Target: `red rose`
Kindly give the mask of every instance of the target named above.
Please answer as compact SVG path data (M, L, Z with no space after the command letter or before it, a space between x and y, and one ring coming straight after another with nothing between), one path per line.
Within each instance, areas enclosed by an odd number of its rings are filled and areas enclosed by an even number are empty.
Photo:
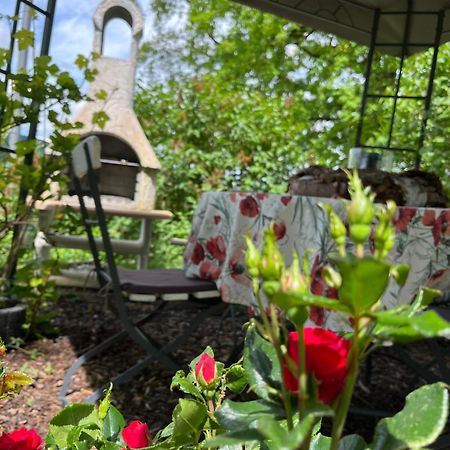
M127 426L122 430L122 437L128 448L133 449L139 449L144 448L149 446L151 442L151 435L147 424L141 422L137 420L133 421Z
M190 258L192 262L196 265L198 265L205 257L205 252L201 244L197 242L194 248Z
M3 433L0 437L0 450L41 450L43 447L43 442L42 438L38 435L34 429L29 429L29 430L23 427L10 433Z
M277 240L280 240L285 236L286 232L286 226L284 223L280 222L281 223L274 223L273 225L273 229L275 236Z
M220 262L223 262L225 258L226 253L226 249L224 239L223 237L219 235L219 236L212 238L210 238L206 244L206 248L213 258Z
M255 199L254 198L250 196L246 196L242 201L241 199L240 205L239 205L241 213L243 216L247 216L251 218L253 218L257 216L259 212L259 206Z
M201 264L199 268L199 274L201 279L215 281L219 276L221 272L220 268L216 265L208 261L206 261Z
M318 389L319 399L325 403L330 403L335 399L342 389L346 378L348 374L347 363L347 358L350 346L350 342L342 338L331 331L320 328L311 328L305 327L304 331L306 366L307 373L314 376L318 383ZM294 363L298 364L298 332L290 332L288 338L288 354ZM292 374L289 370L287 364L283 364L283 376L286 387L294 394L298 389L298 377Z
M214 358L207 354L208 353L203 353L200 358L195 367L195 376L197 380L201 386L206 388L210 386L215 382L216 378L216 364Z

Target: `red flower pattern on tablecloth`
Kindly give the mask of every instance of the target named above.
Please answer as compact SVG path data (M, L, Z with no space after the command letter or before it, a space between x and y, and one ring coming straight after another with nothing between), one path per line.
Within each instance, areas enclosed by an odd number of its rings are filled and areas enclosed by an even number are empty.
M190 258L192 262L196 265L197 265L202 261L204 260L205 256L205 252L203 247L198 241L195 245Z
M205 280L216 281L220 275L221 271L219 267L213 263L209 261L205 261L200 265L199 270L199 274L200 278Z
M247 273L244 260L245 256L244 257L245 252L243 248L239 247L232 254L229 259L228 265L229 273L234 282L244 285L250 288L252 285L251 281Z
M259 206L256 200L251 196L246 196L245 198L241 200L239 207L240 207L240 211L243 216L246 216L252 218L256 217L259 213Z
M443 236L450 236L450 211L448 210L441 211L441 212L437 218L434 210L428 209L430 210L426 210L422 218L422 224L426 226L432 226L432 233L434 241L434 245L438 246Z
M226 249L225 242L223 236L219 235L220 236L213 237L208 240L206 244L206 248L213 258L220 262L224 261L226 253Z
M403 207L398 209L396 215L393 222L397 232L402 232L407 230L409 224L416 214L418 208L407 208Z
M286 206L289 204L292 199L292 197L290 196L282 196L280 200L283 205Z
M221 218L222 219L220 215L215 215L213 218L215 224L217 225L221 222Z
M264 200L264 199L268 198L268 195L265 193L257 193L256 196L256 198L260 200Z
M286 225L282 222L278 222L280 223L274 223L273 225L273 229L276 239L276 240L280 240L285 236L286 232Z

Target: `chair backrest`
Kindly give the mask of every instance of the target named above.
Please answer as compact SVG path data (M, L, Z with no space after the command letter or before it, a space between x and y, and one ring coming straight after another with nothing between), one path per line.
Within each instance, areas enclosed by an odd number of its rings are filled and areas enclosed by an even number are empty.
M82 219L88 238L89 246L93 256L99 285L103 287L111 282L111 288L120 295L120 282L114 256L112 245L107 226L106 217L102 206L100 193L98 187L98 180L96 172L101 166L101 144L99 139L95 136L90 136L79 143L72 152L72 179L79 202ZM93 233L93 226L97 226L100 230L103 247L106 256L107 270L102 266L100 256L100 249ZM95 207L96 220L91 219L85 203L84 196L88 196L93 199Z

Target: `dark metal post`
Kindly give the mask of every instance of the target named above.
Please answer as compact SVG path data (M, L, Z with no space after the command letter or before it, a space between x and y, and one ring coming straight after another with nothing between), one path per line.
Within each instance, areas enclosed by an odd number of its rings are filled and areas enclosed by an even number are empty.
M431 107L435 71L436 71L439 48L442 32L445 13L444 11L440 11L438 15L433 54L429 77L425 102L421 124L418 147L418 151L416 155L415 166L416 170L420 167L421 157L420 153L425 139L426 129Z
M361 103L360 112L360 116L356 136L355 142L355 146L358 147L361 145L361 141L363 126L363 122L365 114L366 105L372 66L372 63L376 44L376 40L378 29L379 24L380 10L376 9L374 13L372 29L371 36L371 40L367 60L364 88Z

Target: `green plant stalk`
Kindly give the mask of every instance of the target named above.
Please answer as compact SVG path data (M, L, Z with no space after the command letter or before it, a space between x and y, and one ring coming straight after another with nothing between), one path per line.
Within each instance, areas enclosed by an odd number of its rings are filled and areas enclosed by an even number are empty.
M270 309L272 325L271 333L272 343L275 349L279 363L281 369L283 366L283 357L281 349L279 327L277 314L274 306L270 304ZM284 383L281 383L282 389L282 397L283 405L285 410L288 430L293 429L292 412L290 400L290 395Z
M356 381L359 369L359 359L360 353L359 348L360 318L355 316L354 334L349 359L350 362L349 367L349 371L344 388L338 401L336 413L333 423L330 450L337 450L340 438L342 434Z
M304 325L297 327L298 337L298 356L299 360L298 369L298 399L299 415L301 419L303 418L305 409L305 404L308 397L307 390L307 383L306 360L305 350L304 329Z
M255 290L255 294L262 321L267 334L271 336L271 327L265 310L262 301L260 294L259 287L258 285L258 289ZM253 279L254 289L256 284L258 284L256 278Z

